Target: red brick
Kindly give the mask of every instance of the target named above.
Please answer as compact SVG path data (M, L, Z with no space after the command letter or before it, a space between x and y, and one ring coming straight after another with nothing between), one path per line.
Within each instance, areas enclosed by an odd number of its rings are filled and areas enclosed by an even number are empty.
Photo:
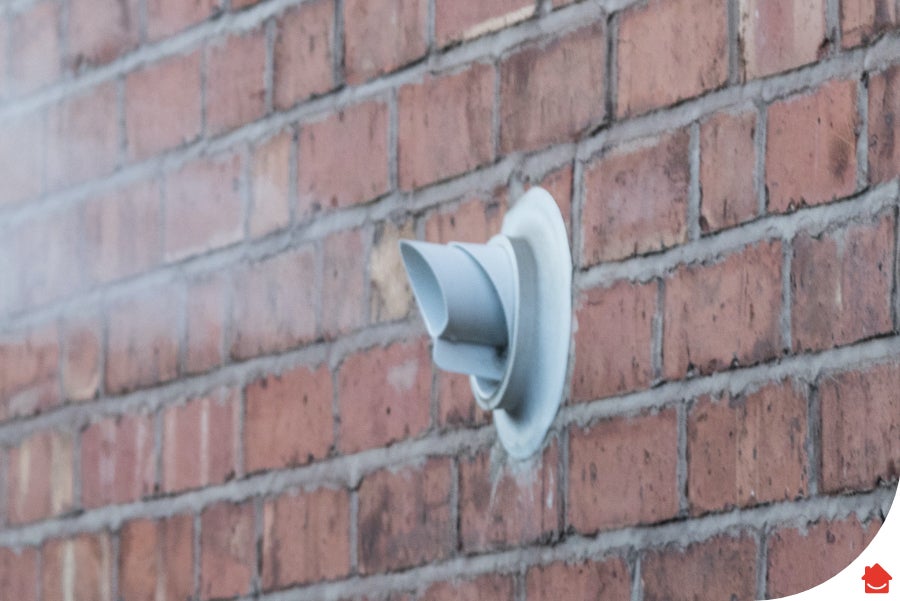
M357 84L372 78L395 70L423 56L428 48L425 39L428 15L428 4L426 0L349 0L344 5L344 58L347 81L352 84Z
M880 525L878 519L866 525L861 524L855 516L846 519L833 521L819 521L801 530L794 528L782 528L768 536L767 598L781 597L805 591L831 578L855 560L876 534Z
M301 5L285 13L279 20L274 53L274 103L277 108L285 109L312 96L325 93L335 86L333 49L334 43L334 24L335 10L333 0L316 0Z
M263 28L241 35L233 35L214 43L207 48L206 62L205 107L207 134L216 135L256 120L264 115L266 110L265 72L266 58L266 36Z
M6 482L7 503L6 507L8 523L17 524L32 522L65 513L73 508L73 443L71 434L55 431L43 431L31 435L17 446L9 449L7 458L8 464Z
M897 395L900 383L900 365L887 364L860 371L843 372L824 379L819 384L821 411L821 488L828 493L843 490L863 490L872 488L885 481L897 481L900 468L900 402Z
M408 317L412 304L412 295L399 250L399 240L415 238L415 220L407 216L401 223L396 223L391 219L376 225L369 257L369 278L370 302L369 315L371 323L390 321Z
M528 569L525 579L526 594L529 601L557 601L561 599L595 599L599 601L616 601L630 598L630 579L627 567L622 559L614 558L600 562L588 560L577 563L556 562L551 564L534 566Z
M742 74L747 80L791 69L816 61L822 54L828 43L826 32L825 0L740 0L740 39Z
M495 455L492 449L484 449L474 456L460 458L459 473L459 512L461 547L466 552L476 552L509 547L547 540L559 531L560 512L558 483L559 447L555 438L540 455L523 464L508 461Z
M67 316L63 329L62 381L63 393L68 400L83 401L94 398L99 391L101 363L102 323L100 313L93 312Z
M430 420L431 357L425 339L397 342L385 347L376 347L356 353L345 359L338 372L340 427L340 442L343 453L352 453L374 447L384 446L403 439L417 436L428 428Z
M306 246L264 260L248 266L235 276L234 297L231 315L233 337L230 344L230 355L237 360L261 354L286 350L312 340L316 332L315 300L318 288L314 283L316 279L316 260L313 247Z
M351 230L329 235L324 242L324 278L322 290L323 299L322 306L322 327L324 335L331 337L351 331L363 325L365 309L364 302L364 265L359 258L365 257L363 236L361 230Z
M452 241L478 243L484 243L494 235L500 232L502 221L506 211L506 204L505 199L488 198L476 198L469 199L449 208L443 208L431 214L425 222L425 239L430 242L445 244Z
M717 113L702 123L700 129L700 186L702 193L700 212L700 226L704 233L734 226L754 218L758 212L757 190L754 182L756 158L754 139L756 131L756 114L752 110L737 114Z
M193 577L193 515L180 515L156 521L141 519L126 523L121 530L118 565L120 597L129 601L181 601L192 597L194 592Z
M333 390L330 372L326 366L321 366L314 371L305 367L297 367L278 376L270 376L250 384L246 391L246 410L244 430L244 458L247 472L301 465L326 457L334 442L332 407Z
M756 542L746 534L738 538L721 535L705 541L689 545L685 548L668 547L660 550L646 552L641 561L641 580L645 601L673 601L703 599L728 599L735 601L756 599Z
M819 350L842 345L892 331L891 298L894 246L894 218L892 213L884 214L875 223L854 225L814 238L805 233L798 235L793 244L794 255L791 267L791 312L793 347L794 351Z
M373 101L351 106L330 115L324 120L302 126L300 134L298 179L299 217L304 218L323 209L343 208L372 200L389 191L388 166L388 113L385 104Z
M419 599L423 601L468 601L475 599L482 601L513 601L515 592L515 586L510 576L498 574L487 574L471 580L444 582L438 582L431 585L424 591Z
M571 211L572 197L573 171L571 163L545 174L538 184L551 194L558 206L567 229L570 245L572 240L572 215Z
M484 425L491 422L491 412L482 410L475 402L471 388L469 377L462 374L438 371L436 377L437 397L439 422L442 426L457 427L461 426L468 427Z
M688 470L687 494L695 514L763 503L793 500L808 495L808 459L805 447L807 439L807 402L804 393L791 381L769 385L756 392L742 396L718 399L702 398L694 405L689 415L687 436Z
M84 227L85 261L89 277L95 282L102 283L148 271L162 261L162 200L160 186L156 180L144 180L88 200L84 209Z
M167 260L176 260L234 243L243 237L243 212L241 159L237 154L217 157L205 157L190 163L166 177L165 234L165 251Z
M573 427L570 432L570 444L567 522L579 532L587 533L624 526L661 521L675 516L679 509L676 469L677 457L677 422L675 410L666 410L657 414L628 418L617 418L599 423L589 428Z
M60 12L60 4L52 0L48 0L34 4L10 19L11 48L16 50L10 54L10 73L17 94L27 94L55 81L62 75L59 34Z
M350 503L347 491L322 488L311 492L287 494L266 503L264 510L264 526L262 548L262 581L264 590L333 579L345 576L350 573Z
M201 516L201 555L200 598L204 600L233 597L246 594L250 591L252 577L257 559L256 554L255 518L252 504L247 503L239 505L223 502L205 508Z
M47 135L52 144L48 144L46 163L48 184L55 188L82 182L110 173L119 162L120 148L120 138L118 96L117 83L109 82L91 89L83 94L63 100L49 110L47 121Z
M736 364L749 365L778 356L782 345L780 322L782 306L782 247L779 241L757 243L712 264L681 266L666 282L664 293L663 358L664 375L669 379L679 378L695 369L704 374L724 369Z
M113 305L108 312L108 335L105 371L106 392L114 394L171 380L177 376L180 332L179 319L182 291L172 285L164 285L145 290L136 296Z
M597 288L580 294L576 305L575 364L572 379L572 398L576 401L586 401L637 390L648 387L654 378L652 352L653 322L657 313L658 283L636 284L620 282L609 288ZM603 352L603 346L612 341L616 344L616 352Z
M435 36L438 44L442 46L455 42L471 39L487 33L501 29L533 16L535 12L535 4L533 0L485 0L477 1L435 0Z
M725 2L716 2L712 7L707 0L676 0L667 2L652 0L622 13L619 25L618 54L617 113L619 117L642 113L655 108L667 106L717 88L726 83L728 75L727 7Z
M98 534L82 534L66 539L55 539L45 543L42 552L42 598L46 600L85 601L113 601L112 580L112 564L115 560L113 552L113 544L107 533Z
M260 2L262 0L232 0L231 5L231 10L238 10L252 6Z
M16 116L0 123L0 128L5 133L0 139L0 178L4 183L0 192L0 206L15 204L36 197L43 189L44 171L45 123L43 113Z
M34 414L58 404L60 400L59 389L59 336L56 324L47 324L0 336L0 418L6 419Z
M161 479L164 492L173 492L223 483L235 476L240 414L237 391L221 389L203 397L190 400L183 405L168 406L163 415L162 452L162 470Z
M661 250L686 241L688 232L687 209L690 180L689 153L689 134L682 130L654 140L645 141L640 147L618 149L586 165L584 177L585 195L582 223L584 264L588 265Z
M869 177L873 183L880 183L895 178L900 172L900 139L900 64L884 72L870 76L868 87L868 109L869 129L868 133L869 145L868 153L869 167Z
M890 0L841 0L840 5L841 28L842 34L842 46L846 48L869 43L897 23L897 9Z
M32 548L26 548L19 550L3 548L0 552L0 594L5 599L10 599L18 601L38 601L37 585L38 581L38 552Z
M199 51L186 56L175 56L130 73L125 80L125 123L129 159L143 159L195 140L201 134L201 57ZM159 102L162 97L166 102Z
M359 489L359 536L358 557L360 573L367 574L410 567L447 558L453 552L455 523L451 508L451 464L448 458L430 458L419 465L393 470L381 470L364 477Z
M226 318L226 283L222 278L210 277L196 280L188 284L186 303L186 348L184 354L184 369L186 373L201 373L221 365L224 358L224 341Z
M82 504L87 508L137 501L153 493L156 479L156 459L154 439L154 427L152 418L144 415L129 415L116 418L108 418L93 424L84 431L81 438L81 460Z
M147 0L146 11L146 20L147 36L150 41L155 41L168 37L215 15L219 10L219 0L194 0L188 3L181 0Z
M803 206L820 204L848 195L856 189L856 131L858 127L856 104L856 83L852 81L830 81L811 94L792 97L769 106L766 151L766 180L769 211L782 212Z
M500 102L500 149L504 154L520 150L532 150L552 144L571 140L595 126L605 118L605 91L604 78L606 45L604 28L600 25L592 25L541 46L532 46L507 58L501 65Z
M68 7L67 28L68 65L76 71L87 65L95 65L107 63L136 47L139 41L139 1L133 0L71 0Z
M252 202L249 215L249 233L253 236L262 236L284 228L289 225L291 217L291 203L293 185L291 179L291 163L293 159L292 149L294 144L292 131L284 131L265 141L254 149L252 163Z
M492 128L495 72L491 65L475 64L463 72L435 77L427 75L423 82L401 86L398 97L398 163L400 187L407 190L419 187L470 171L494 159Z

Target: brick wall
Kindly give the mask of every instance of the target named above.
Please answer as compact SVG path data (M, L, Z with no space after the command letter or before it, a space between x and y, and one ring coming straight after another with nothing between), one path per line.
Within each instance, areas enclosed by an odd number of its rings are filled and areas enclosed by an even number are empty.
M877 532L896 490L900 460L900 313L897 218L900 184L900 3L883 0L0 0L0 599L110 601L242 598L362 601L751 598L789 594L819 583L846 565ZM400 265L397 239L483 241L497 230L508 205L534 183L548 187L562 207L574 247L574 328L567 398L541 451L527 462L510 462L498 445L489 416L475 409L465 379L436 371Z

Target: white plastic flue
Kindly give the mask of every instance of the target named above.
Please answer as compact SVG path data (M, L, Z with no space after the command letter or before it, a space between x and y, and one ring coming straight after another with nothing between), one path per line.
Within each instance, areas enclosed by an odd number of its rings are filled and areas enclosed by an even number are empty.
M563 395L567 364L571 323L571 258L565 226L556 203L547 191L536 187L529 190L507 213L500 233L485 244L452 243L445 245L406 240L400 242L401 255L427 329L433 340L433 361L444 370L468 374L477 404L493 413L500 440L511 456L526 458L539 449L557 411Z

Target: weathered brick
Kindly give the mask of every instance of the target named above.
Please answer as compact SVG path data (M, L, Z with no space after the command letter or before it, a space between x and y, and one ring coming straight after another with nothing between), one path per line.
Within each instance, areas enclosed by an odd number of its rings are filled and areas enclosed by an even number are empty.
M383 446L406 438L418 436L428 428L430 419L431 360L428 347L424 339L397 342L385 347L376 347L355 353L344 360L338 372L340 427L340 444L343 452L351 453L374 447Z
M256 120L264 115L266 110L265 72L266 58L266 37L264 29L260 28L242 35L231 35L208 46L206 58L205 109L207 134L219 134Z
M549 192L556 202L560 210L561 215L566 226L569 240L571 247L572 235L572 212L571 210L572 202L573 170L571 162L561 167L544 174L537 184Z
M0 206L15 204L37 196L43 190L44 170L45 126L44 112L20 115L7 119L0 124L4 134L0 139L0 178L4 183L0 192Z
M725 2L717 2L712 5L706 0L678 0L666 2L654 0L622 12L619 26L618 51L617 112L619 117L641 113L699 95L723 85L728 77L727 7Z
M252 174L252 203L249 210L249 233L253 236L262 236L284 228L290 223L292 191L291 170L293 135L292 131L284 131L260 144L254 149L251 168Z
M72 436L68 433L56 431L43 431L31 435L16 446L9 449L7 457L8 465L6 479L7 519L10 524L22 524L62 514L73 508L73 447Z
M11 18L10 27L11 47L16 50L10 55L10 72L15 92L20 95L32 92L57 80L62 75L59 29L61 6L53 0L46 0L34 4Z
M445 244L452 241L478 243L484 243L495 234L499 233L506 210L506 199L474 197L448 208L443 208L431 214L425 222L425 239L430 242Z
M350 503L347 491L321 488L311 492L285 494L265 504L262 549L262 582L264 590L333 579L348 575L350 569Z
M455 525L451 509L451 463L449 458L430 458L419 465L392 470L381 470L364 477L359 489L358 559L360 573L367 574L410 567L447 558L453 550Z
M97 534L82 534L66 539L54 539L45 543L42 549L41 582L42 598L47 600L84 601L113 601L112 580L112 565L115 560L112 541L106 532Z
M361 260L365 255L362 230L350 230L329 235L324 241L323 248L324 281L322 287L322 332L327 337L333 337L353 330L364 324L365 307L364 302L364 264Z
M147 0L146 9L146 22L147 36L150 41L155 41L168 37L215 15L219 10L219 0L194 0L188 3L181 0Z
M68 400L83 401L94 398L99 391L101 362L102 330L102 319L98 312L93 312L69 315L65 320L62 333L63 342L61 370L63 393Z
M277 376L270 376L250 384L246 391L246 411L244 429L244 459L247 472L301 465L323 458L328 454L334 442L332 407L333 387L327 366L322 366L314 370L300 366Z
M191 598L194 592L193 575L193 515L179 515L157 521L140 519L126 523L121 529L118 564L119 593L121 598L130 601L180 601Z
M858 127L856 104L856 83L852 81L829 81L810 94L792 97L772 104L768 112L768 130L766 142L766 183L770 211L783 212L803 206L820 204L848 195L856 189L856 131Z
M678 378L695 369L702 373L710 373L736 364L747 365L775 357L780 353L782 342L780 319L782 304L782 247L778 240L758 243L727 256L719 262L707 265L688 265L680 267L666 282L664 292L663 357L664 374L668 378Z
M649 386L654 377L652 353L653 323L657 313L658 284L654 282L643 284L620 282L609 288L596 288L580 294L576 307L575 365L572 377L572 398L576 401L586 401L636 390ZM603 346L615 344L615 352L602 352Z
M277 108L285 109L312 96L328 92L335 84L333 58L335 8L333 0L317 0L305 3L285 13L279 20L274 53L274 103Z
M524 464L506 461L488 449L481 450L477 455L461 458L459 466L459 504L460 538L462 549L467 552L492 550L546 540L559 531L560 512L558 484L559 446L555 438L541 453Z
M828 43L826 31L825 0L739 0L740 22L739 28L742 72L744 78L751 79L791 69L816 61Z
M677 458L677 418L674 410L665 410L657 414L628 418L618 418L598 423L589 428L573 427L570 431L570 444L567 522L578 531L584 533L636 524L657 522L675 516L679 509L676 468Z
M299 215L302 219L323 209L337 209L370 201L389 191L388 164L388 110L382 102L370 101L344 108L321 121L301 126L299 145L298 191Z
M56 324L52 323L6 334L0 337L0 418L5 419L31 415L56 405L60 402L59 389L59 336Z
M243 235L243 214L241 157L235 154L216 157L205 157L194 161L166 176L165 229L165 252L167 260L177 260L239 241Z
M500 102L500 147L502 154L518 150L531 150L558 142L568 141L589 130L605 118L605 90L604 77L606 48L605 33L602 25L592 25L541 46L531 46L505 59L501 65Z
M84 207L84 229L85 263L89 277L93 282L102 283L148 271L162 261L162 203L160 186L156 180L144 180L88 200Z
M257 559L256 553L255 518L252 503L236 504L222 502L206 507L201 516L201 555L200 598L204 600L234 597L246 594L250 591L251 581Z
M428 14L428 4L426 0L348 0L343 7L344 37L344 58L347 82L357 84L377 76L393 71L423 56L427 50L426 33Z
M894 218L892 213L882 214L875 223L850 225L844 229L827 233L816 238L802 232L793 242L793 259L791 265L791 315L793 346L794 351L820 350L842 345L883 333L890 332L892 328L891 298L894 246Z
M735 114L724 112L715 114L700 125L700 187L701 191L700 226L704 233L734 226L754 218L758 212L757 190L754 182L755 176L756 153L754 140L756 133L756 113L752 111Z
M897 7L889 0L840 0L840 11L842 38L842 44L844 48L867 44L892 27L897 23Z
M869 144L868 155L870 180L874 183L880 183L895 178L900 172L900 109L900 64L881 73L870 75L868 87L868 111L869 129L868 134Z
M0 550L0 596L5 599L20 601L38 601L38 552L33 548L26 548L19 550L4 548Z
M144 159L159 153L195 140L201 133L201 56L199 51L185 56L177 55L130 73L125 80L125 125L129 159Z
M237 273L234 286L234 299L231 314L233 336L230 343L230 353L233 358L242 359L265 353L286 350L312 340L316 332L315 299L317 295L315 253L311 246L305 246L264 260L248 266Z
M641 578L645 601L708 599L729 599L733 601L756 599L756 562L757 552L755 540L748 535L732 538L726 535L720 535L711 539L681 548L671 547L645 552L641 560Z
M398 163L400 187L407 190L419 187L469 171L494 159L492 124L494 109L494 69L491 65L476 64L461 72L437 77L427 76L423 82L403 86L398 93Z
M153 493L156 479L156 463L153 419L144 415L126 415L115 418L107 418L91 425L81 435L81 485L82 505L87 508L137 501Z
M830 376L819 382L821 413L821 490L828 492L869 489L884 481L896 481L900 472L900 402L896 392L900 383L900 365L888 364L857 371L850 371Z
M436 381L439 422L441 426L458 427L470 427L491 423L491 412L483 410L475 402L471 388L469 377L461 374L437 370Z
M687 209L690 180L689 153L689 134L683 130L652 140L647 140L638 148L625 147L609 153L586 165L584 177L585 195L582 220L583 244L583 261L585 265L620 259L633 255L662 250L688 240Z
M534 566L528 569L525 579L526 594L528 601L555 601L561 599L595 599L599 601L612 601L630 598L630 579L627 566L622 559L613 558L602 561L588 560L576 563L555 562L550 564Z
M84 266L81 258L85 241L83 237L83 218L78 206L69 204L58 209L42 212L30 219L19 222L10 233L14 263L12 267L18 272L18 299L21 309L30 309L67 296L82 289L84 282Z
M389 220L382 223L376 227L369 257L369 277L370 299L369 317L372 322L382 322L401 319L409 315L412 304L412 295L399 250L399 239L415 239L414 222L411 218L399 224Z
M49 109L47 119L47 137L53 143L46 146L46 170L49 187L55 188L78 183L108 174L119 163L120 147L119 111L117 83L109 82L97 86L80 95L68 97Z
M186 348L184 352L184 369L186 373L201 373L221 365L223 361L226 317L226 284L225 279L213 276L193 281L187 284L186 305Z
M139 41L139 0L71 0L68 5L67 20L67 32L68 66L77 71L86 66L104 64L135 48Z
M437 43L442 46L455 42L467 40L504 28L533 16L535 12L535 3L531 0L485 0L479 1L435 0L435 35Z
M106 392L114 394L174 379L178 374L178 359L180 334L179 315L183 292L179 287L169 284L146 289L136 296L117 303L108 309L108 334L105 367Z
M221 389L202 397L189 400L186 404L167 406L163 414L161 487L164 492L174 492L222 483L235 476L240 414L240 407L235 390Z
M688 498L694 514L777 501L790 501L807 495L809 485L807 467L809 463L805 447L807 439L807 401L804 393L791 380L769 385L751 394L719 399L702 398L691 408L687 428L688 480L687 485Z
M429 586L420 597L421 601L468 601L474 599L481 601L513 601L515 589L512 579L509 575L495 574L488 574L469 580L460 580L448 582L436 582Z
M768 550L767 581L766 588L767 598L777 598L805 591L829 579L845 568L862 552L878 531L880 520L874 520L866 525L860 523L855 515L842 520L828 521L823 520L809 525L801 531L796 528L783 528L775 531L767 537Z

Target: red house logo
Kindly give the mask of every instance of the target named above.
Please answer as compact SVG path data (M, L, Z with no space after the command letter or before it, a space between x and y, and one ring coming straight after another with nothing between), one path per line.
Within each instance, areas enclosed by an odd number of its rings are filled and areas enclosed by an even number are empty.
M865 593L889 593L889 581L893 579L888 572L877 563L872 566L866 566L864 575L861 579L865 581Z

